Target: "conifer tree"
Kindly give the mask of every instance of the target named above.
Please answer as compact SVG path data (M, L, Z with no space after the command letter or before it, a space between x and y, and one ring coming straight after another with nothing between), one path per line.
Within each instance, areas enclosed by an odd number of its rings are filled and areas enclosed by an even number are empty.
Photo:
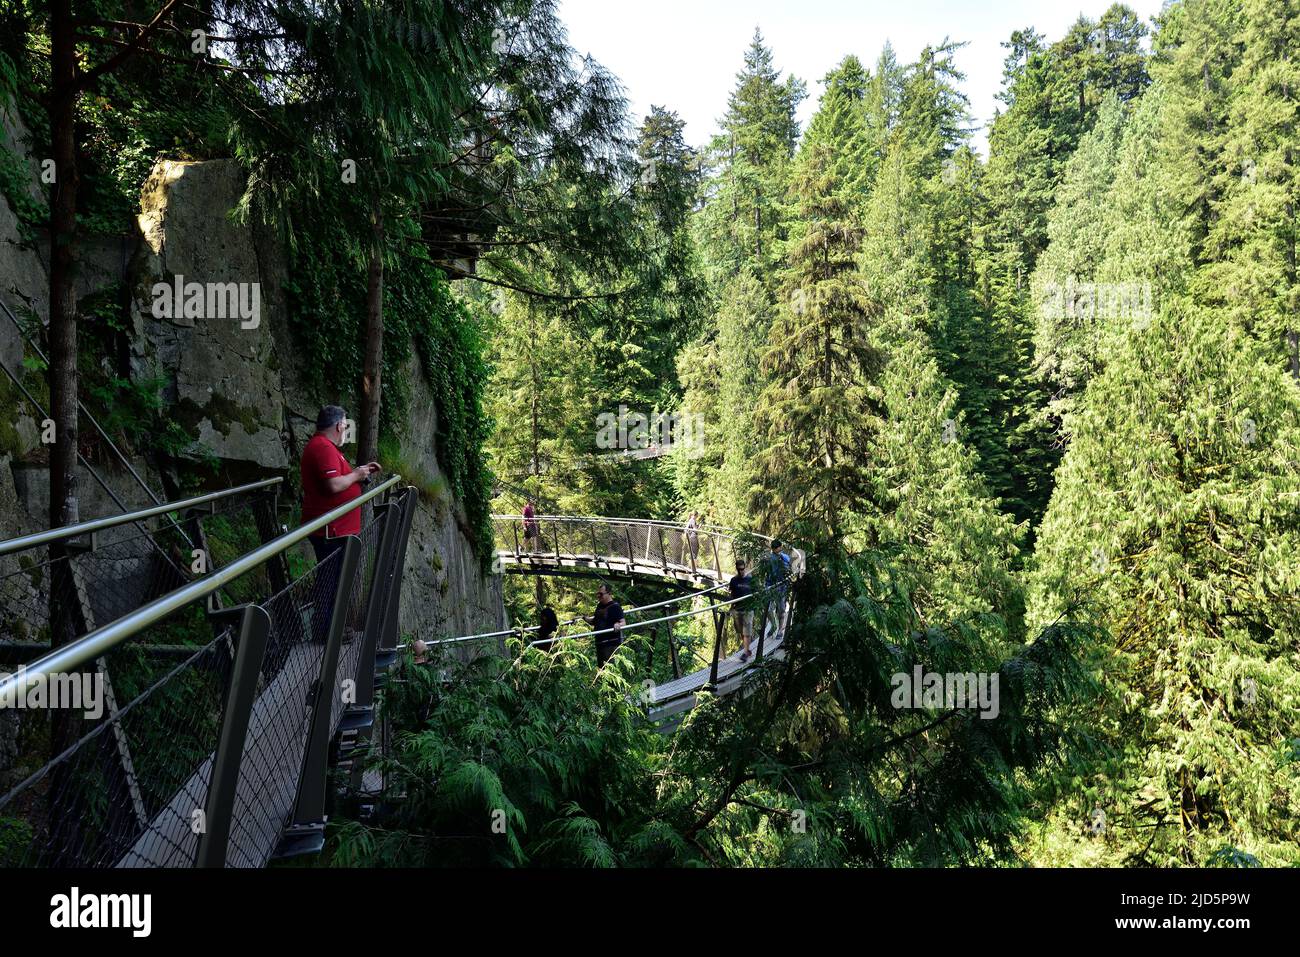
M867 84L863 105L867 126L867 136L871 153L869 164L869 181L873 181L885 156L893 130L898 120L904 77L904 69L898 62L891 44L886 41Z
M995 616L1003 620L994 630L1006 628L1021 638L1023 598L1011 572L1018 558L1020 532L988 496L967 445L955 388L943 378L921 335L900 335L894 340L881 381L884 424L872 442L868 456L881 489L879 510L864 517L872 540L893 554L911 588L912 603L927 623L944 623L979 615Z
M859 454L877 425L879 405L873 386L884 359L869 333L880 310L860 277L855 260L864 238L856 203L861 189L836 161L839 150L865 141L865 125L847 87L830 85L819 108L818 138L810 138L799 155L792 186L796 224L788 247L789 263L784 279L785 299L779 304L762 367L770 379L756 411L762 447L758 457L759 487L755 503L771 528L803 520L838 539L850 515L872 497L870 470Z
M698 476L692 481L685 474L679 477L688 505L705 508L716 522L744 529L754 524L749 501L758 466L756 458L759 448L755 411L765 380L760 366L773 313L764 284L747 268L723 289L715 321L715 338L688 348L679 359L679 373L686 388L682 407L706 418L704 454L697 459L685 457L674 465Z
M791 163L801 130L795 113L807 94L803 82L790 75L782 82L772 54L757 29L731 93L720 133L714 137L710 151L711 175L706 193L708 201L700 223L710 255L710 274L716 286L726 282L744 262L752 262L764 275L779 260L783 217L781 210Z
M954 384L941 373L940 355L960 368L972 361L979 330L968 325L971 264L963 258L959 237L969 229L975 160L966 148L954 149L965 103L951 94L952 76L923 57L921 67L912 69L906 90L908 106L876 183L866 215L866 240L859 258L864 278L884 309L873 338L886 361L878 384L882 423L866 454L878 484L877 498L859 516L866 543L888 550L912 587L912 602L922 620L934 622L984 615L1004 616L986 637L1002 634L1007 625L1019 636L1022 599L1010 572L1017 558L1019 532L989 495L969 447L970 437Z
M1047 216L1048 246L1038 259L1031 281L1035 314L1035 370L1053 392L1052 414L1063 419L1069 410L1071 399L1081 391L1098 359L1099 326L1105 321L1106 297L1095 296L1094 285L1106 248L1109 203L1125 119L1123 105L1112 95L1102 105L1098 121L1066 163L1054 206Z
M1095 765L1058 809L1061 826L1077 832L1095 807L1118 826L1106 843L1108 861L1158 865L1211 863L1217 854L1235 848L1269 864L1298 862L1294 712L1300 700L1300 673L1293 654L1300 622L1294 596L1300 583L1300 475L1293 452L1300 439L1300 394L1286 382L1286 373L1256 354L1246 333L1185 299L1168 304L1148 329L1129 326L1082 397L1072 440L1038 542L1031 624L1046 622L1085 599L1110 636L1100 656L1111 698L1097 712L1098 729L1114 749L1112 759Z
M1062 40L1050 45L1035 30L1016 31L1007 44L1002 99L1008 109L995 118L989 134L989 160L982 186L988 201L981 230L979 299L988 316L989 355L1001 360L977 372L976 394L999 396L991 405L1002 418L994 440L979 443L981 466L995 495L1006 503L1019 518L1037 522L1046 506L1059 453L1059 423L1048 414L1052 395L1034 369L1034 307L1030 299L1030 278L1039 256L1047 245L1047 216L1066 161L1099 115L1101 103L1108 91L1125 101L1139 96L1147 84L1146 59L1140 45L1146 29L1129 8L1116 3L1096 23L1081 17Z
M1229 82L1231 91L1223 149L1227 167L1219 172L1221 198L1206 237L1205 254L1210 263L1196 282L1203 299L1217 306L1226 319L1247 327L1300 383L1300 284L1297 280L1298 209L1300 202L1300 66L1294 53L1300 48L1300 7L1292 0L1269 2L1244 0L1234 39L1243 46L1242 57Z
M504 291L493 297L489 318L489 360L494 372L485 402L485 411L497 425L488 444L492 468L495 475L559 509L587 511L592 479L583 459L592 452L597 402L585 384L595 375L593 350L576 336L571 326L553 305Z

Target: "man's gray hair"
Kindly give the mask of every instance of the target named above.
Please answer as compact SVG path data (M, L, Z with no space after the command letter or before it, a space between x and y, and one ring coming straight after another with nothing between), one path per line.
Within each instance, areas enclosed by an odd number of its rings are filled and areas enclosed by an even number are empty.
M334 405L326 405L321 408L316 419L316 431L321 432L330 429L346 417L346 412L342 407Z

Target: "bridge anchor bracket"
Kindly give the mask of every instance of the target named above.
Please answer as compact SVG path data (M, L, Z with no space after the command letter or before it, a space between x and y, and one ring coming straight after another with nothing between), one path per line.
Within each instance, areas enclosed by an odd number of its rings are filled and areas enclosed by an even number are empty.
M327 817L320 821L287 826L271 859L278 860L319 853L324 849Z

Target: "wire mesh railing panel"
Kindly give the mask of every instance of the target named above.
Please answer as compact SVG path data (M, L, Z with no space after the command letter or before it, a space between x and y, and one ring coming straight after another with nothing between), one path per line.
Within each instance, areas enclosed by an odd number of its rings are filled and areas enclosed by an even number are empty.
M498 517L492 520L494 543L499 550L513 554L521 550L523 546L523 535L522 522Z
M645 560L648 545L647 526L642 523L619 522L615 525L615 529L620 529L624 532L624 536L629 545L629 560L640 562Z
M671 562L670 557L672 553L669 544L669 537L666 530L661 526L646 527L647 550L646 559L649 564L668 566Z
M383 538L384 524L394 513L390 509L379 519L365 526L361 533L361 553L347 608L347 615L332 701L330 732L337 731L344 708L356 699L351 695L355 691L363 644L365 621L368 609L368 599L372 592L379 556L379 546Z
M768 540L758 536L710 528L687 529L683 524L644 520L542 516L529 519L500 515L492 517L496 547L503 555L516 555L532 563L545 563L548 558L564 561L587 561L665 569L679 577L683 573L718 578L728 578L734 573L736 558L744 556L752 562L764 551Z
M312 691L321 674L343 554L340 548L295 579L290 585L262 604L272 621L267 651L259 677L259 693L254 703L240 765L227 858L229 867L259 867L265 864L277 846L283 828L291 819L312 717Z
M377 575L386 523L399 519L395 509L366 525L348 589L333 620L349 540L337 540L317 563L307 543L263 545L279 531L270 495L248 496L244 501L217 499L218 505L150 529L134 523L102 530L92 543L57 542L4 557L0 566L0 602L27 621L26 632L6 623L0 642L27 641L21 652L37 659L53 649L57 656L4 683L0 715L19 736L18 757L0 765L0 866L189 866L223 857L230 866L263 866L296 813L319 818L318 804L298 799L309 739L318 758L325 754L324 732L336 729L345 700L344 683L361 676L363 637L372 596L385 609ZM317 694L332 630L344 638L334 687ZM247 625L253 657L237 654L236 616ZM208 609L244 603L262 608L213 618ZM312 738L316 704L330 708L330 727L321 712L320 738ZM221 571L220 586L191 580ZM262 623L269 623L264 656L258 661ZM218 750L224 726L234 750ZM223 714L229 700L243 703L234 715ZM219 827L209 832L206 814L216 813ZM224 842L219 855L203 836ZM225 781L220 793L209 793L214 781ZM91 650L107 647L102 656L90 661ZM184 559L204 558L187 569Z
M50 644L49 614L52 590L64 604L74 599L66 560L51 555L47 546L22 553L0 557L0 606L6 610L0 621L0 638L11 650L10 659L20 662L33 660Z
M259 544L259 523L270 510L270 496L254 493L217 501L211 509L182 519L127 524L98 532L97 536L42 545L18 553L0 556L0 606L7 611L0 623L0 646L8 662L25 663L100 626L116 620L167 593L220 567ZM222 591L226 603L248 600L267 591L266 572L239 578Z
M667 563L682 568L695 568L692 562L693 556L691 545L694 544L695 552L698 552L698 532L687 532L678 528L661 528L661 541Z
M593 559L599 557L597 552L593 548L593 540L589 523L576 522L572 523L564 523L562 537L565 552L581 559Z
M216 636L203 608L193 604L153 625L78 672L34 676L23 701L22 754L26 765L41 765L0 798L0 866L87 867L128 866L193 866L200 833L205 829L204 810L231 666L231 645L225 632ZM191 650L159 654L160 647ZM44 702L32 698L43 688Z
M629 541L620 529L615 529L609 523L587 523L587 531L593 542L592 546L597 555L604 557L615 557L626 558L630 553Z

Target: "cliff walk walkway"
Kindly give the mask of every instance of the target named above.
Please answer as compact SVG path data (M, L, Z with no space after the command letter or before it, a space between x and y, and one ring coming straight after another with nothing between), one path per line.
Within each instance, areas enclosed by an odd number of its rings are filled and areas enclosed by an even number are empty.
M788 584L766 588L761 564L773 541L768 537L712 526L688 528L686 524L642 519L545 515L530 517L497 514L492 517L496 546L495 567L508 574L614 578L658 584L681 590L683 594L658 603L624 609L629 624L621 631L626 644L645 649L650 657L663 645L670 661L672 679L659 683L646 682L643 696L650 718L664 730L672 730L681 714L694 706L701 691L726 695L741 687L747 669L768 657L783 658L782 642L789 613ZM727 585L743 557L754 574L754 596L743 604L754 616L751 660L741 661L738 638L729 638L731 613L743 602L727 598ZM450 639L446 643L465 643L514 636L531 638L530 644L548 643L536 640L539 629L535 626ZM559 639L594 643L599 634L581 627L582 618L561 624ZM694 625L693 631L704 632L712 654L701 658L698 643L679 638L678 629ZM795 550L791 575L799 575L805 556ZM738 645L730 655L725 652L729 640Z
M343 800L362 811L383 801L382 782L366 769L366 757L385 744L388 732L375 701L403 650L398 618L405 556L418 494L395 475L334 512L289 531L280 523L279 478L0 541L0 720L17 729L18 763L0 767L0 867L260 867L275 859L320 851L332 803ZM662 583L681 592L668 600L628 610L623 655L666 646L673 675L644 696L648 718L669 731L705 689L724 695L741 689L752 664L783 656L785 588L755 588L756 648L747 664L724 652L730 603L723 592L738 556L757 558L770 547L767 539L723 530L621 518L495 517L496 567L504 573L611 576ZM311 560L306 538L358 505L367 512L362 532L320 564ZM536 632L519 630L438 640L449 646ZM567 625L560 640L591 640L594 635ZM712 624L712 658L699 654L706 641ZM695 631L695 642L683 643L678 630Z

